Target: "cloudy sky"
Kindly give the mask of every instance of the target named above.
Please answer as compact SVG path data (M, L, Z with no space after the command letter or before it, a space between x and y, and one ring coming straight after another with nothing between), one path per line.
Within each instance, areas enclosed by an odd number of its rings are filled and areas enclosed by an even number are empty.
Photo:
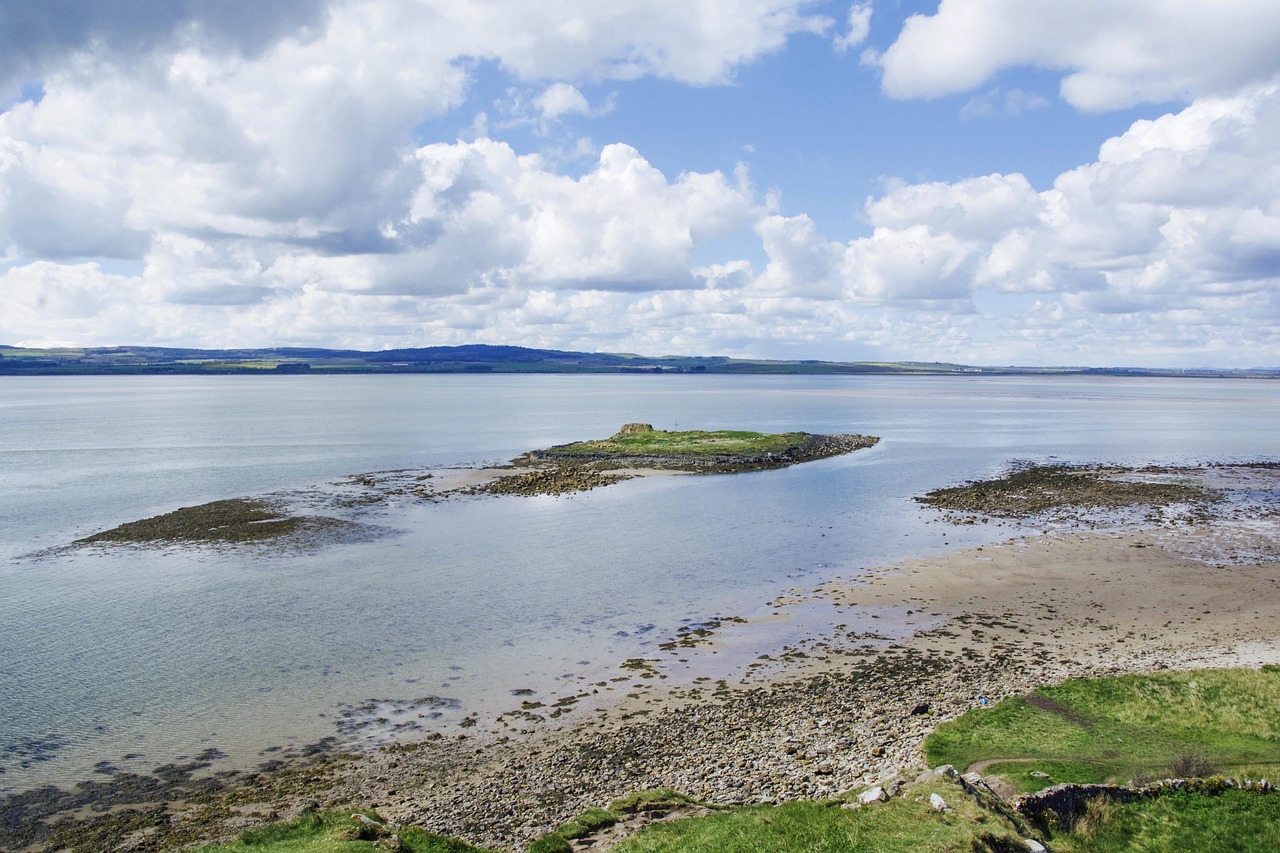
M854 360L891 359L1030 364L1280 366L1280 6L1273 0L845 0L273 0L5 0L0 7L0 343L29 345L322 346L375 349L479 342L600 351Z

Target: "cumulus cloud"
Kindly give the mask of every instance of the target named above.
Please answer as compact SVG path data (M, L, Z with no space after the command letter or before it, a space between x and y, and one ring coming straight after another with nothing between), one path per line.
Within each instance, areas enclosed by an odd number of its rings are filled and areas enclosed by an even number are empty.
M286 35L304 33L322 27L328 0L276 0L266 3L255 0L21 0L7 0L0 8L0 92L5 85L34 76L38 77L67 56L89 51L108 52L120 60L197 39L217 50L258 54Z
M195 36L128 58L102 49L52 67L43 78L44 98L19 104L0 116L0 165L10 210L36 212L28 222L11 213L0 240L12 255L139 257L150 234L166 231L299 240L356 251L382 249L366 223L413 192L403 155L410 146L410 130L425 116L439 115L462 102L469 80L464 57L492 58L528 78L657 75L703 84L728 78L739 64L778 46L793 32L824 28L828 21L801 13L801 0L705 0L677 5L643 0L607 4L579 3L551 10L521 2L422 3L406 0L345 0L320 13L314 5L281 3L277 40L253 56L224 56L196 37L209 28L231 27L239 4L133 4L110 31L122 39L136 31L168 31L186 21L201 24ZM13 26L0 32L45 32L49 42L71 51L108 30L106 4L62 2L5 4ZM577 88L560 80L547 86L536 101L545 118L582 110L586 102ZM81 34L60 31L63 12L75 20ZM132 28L127 22L156 10L156 20Z
M112 4L134 16L108 22L104 3L22 1L0 8L0 40L22 31L26 46L0 57L0 78L39 71L40 95L10 106L0 120L0 339L110 344L131 341L211 346L297 344L379 347L482 341L572 348L751 353L776 341L807 357L841 357L853 345L897 356L1012 361L1051 339L1058 353L1099 354L1122 339L1152 344L1154 353L1230 347L1232 338L1276 353L1280 313L1280 95L1272 82L1232 87L1274 72L1275 14L1247 21L1242 0L1209 10L1183 3L1088 4L1033 16L1012 0L944 0L935 16L913 18L881 59L885 90L899 97L975 89L1003 68L1022 63L1064 69L1063 96L1084 109L1173 97L1195 98L1189 106L1105 141L1096 158L1038 190L1019 173L920 183L889 181L864 205L865 235L830 234L812 217L761 197L744 171L663 171L632 145L553 138L535 153L489 137L517 113L479 114L465 140L416 143L413 135L424 119L458 116L482 65L502 68L534 131L609 110L601 82L650 76L703 86L730 81L739 67L802 32L818 33L844 51L868 40L872 4L854 2L842 28L794 0L567 2L551 10L529 3L342 0L274 5L257 25L240 3ZM1036 109L1040 96L995 85L971 101L975 115ZM107 273L93 258L126 258L137 275ZM982 312L1000 300L1019 307L997 319ZM75 15L75 27L51 19L59 9Z
M535 102L542 116L547 119L554 119L568 113L587 113L591 109L586 99L578 89L571 85L563 82L557 82L548 87L537 97Z
M1159 341L1151 352L1166 356L1178 347L1231 350L1223 319L1248 310L1241 333L1260 345L1273 346L1278 336L1268 325L1280 317L1280 154L1269 142L1280 132L1280 85L1267 83L1226 98L1204 98L1178 113L1139 123L1102 145L1097 161L1061 174L1051 188L1038 193L1022 175L992 175L953 182L888 183L880 196L866 200L865 215L873 233L844 243L823 238L808 217L767 216L756 225L769 262L745 292L753 296L806 299L815 325L827 300L838 299L844 324L859 306L878 305L889 316L946 316L956 323L955 352L980 352L982 345L959 319L995 294L1042 294L1032 308L1003 317L1006 355L1034 359L1033 341L1047 341L1042 327L1056 324L1050 347L1094 362L1100 352L1114 352L1118 341ZM863 328L862 340L876 338Z
M686 173L671 182L628 145L606 145L592 170L577 180L550 170L535 156L519 156L506 144L481 139L474 143L428 145L415 153L424 178L403 222L414 228L428 226L440 236L423 253L449 260L450 268L439 273L475 285L501 282L553 288L641 290L695 286L689 260L696 246L747 224L755 210L751 186L718 173Z
M870 25L873 9L872 4L868 2L851 4L847 19L847 29L845 33L836 37L834 43L837 49L843 52L859 45L866 41L870 33Z
M756 228L769 262L752 289L760 294L775 297L800 297L823 300L840 298L843 293L843 284L838 273L843 250L841 246L819 235L813 221L806 215L787 217L771 215L757 223Z
M848 272L855 294L893 298L968 298L980 291L1045 294L1028 311L1005 317L1007 340L1039 340L1052 350L1093 356L1114 350L1117 340L1153 343L1147 358L1168 357L1175 349L1221 351L1233 349L1223 318L1240 323L1239 333L1259 346L1275 346L1280 282L1280 156L1268 142L1280 129L1280 86L1267 83L1228 98L1202 99L1176 114L1134 124L1128 132L1105 142L1096 161L1060 175L1051 189L1036 194L1021 175L987 177L958 182L890 186L882 197L867 202L866 213L876 233L849 243Z
M1203 99L1175 114L1139 123L1102 145L1097 160L1062 174L1051 188L1037 192L1022 175L995 174L953 182L890 183L864 206L870 235L845 241L827 237L809 216L771 213L742 174L688 173L668 178L628 145L607 146L588 170L578 177L561 174L541 158L489 139L423 146L408 153L401 170L413 192L383 211L380 235L393 252L323 255L279 239L164 234L151 242L142 276L111 276L93 264L38 262L15 266L0 279L0 331L10 339L114 343L131 337L210 345L300 343L376 346L481 341L582 348L749 353L772 342L839 356L830 346L860 346L914 358L927 340L928 357L972 361L1037 361L1047 349L1061 360L1095 363L1106 352L1132 363L1135 345L1147 361L1186 352L1276 351L1280 319L1280 155L1270 143L1280 132L1280 87L1267 84L1229 98ZM743 258L697 266L697 249L722 236L753 227L767 260L757 268ZM998 341L983 331L981 313L994 294L1023 300L1024 308L983 322L999 327Z
M1009 66L1034 66L1067 71L1060 88L1063 98L1078 108L1089 110L1113 109L1143 102L1189 101L1199 97L1228 94L1246 84L1265 80L1280 71L1280 20L1269 0L1224 0L1211 4L1177 0L1134 0L1120 4L1105 0L1082 0L1069 4L1026 3L1021 0L944 0L934 15L917 14L908 19L896 41L878 57L884 93L896 98L933 97L973 90Z

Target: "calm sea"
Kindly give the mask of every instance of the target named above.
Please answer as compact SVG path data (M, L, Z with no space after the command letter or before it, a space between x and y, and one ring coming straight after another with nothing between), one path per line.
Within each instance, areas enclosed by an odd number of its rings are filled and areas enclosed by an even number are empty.
M0 378L0 763L0 789L89 778L98 763L141 769L214 748L243 763L335 734L340 723L395 712L429 696L402 719L444 728L518 704L512 690L550 696L559 686L607 677L627 657L642 656L690 622L758 612L781 589L1009 532L932 523L910 498L931 488L998 473L1013 461L1168 463L1276 458L1280 384L1267 381L1087 378L595 376L262 376ZM528 449L611 434L628 421L649 421L659 428L868 433L883 438L873 450L778 471L715 477L648 478L569 497L477 497L441 503L389 502L360 517L392 531L376 539L288 554L268 548L99 548L32 556L117 524L216 499L292 490L325 490L346 476L378 470L498 464Z

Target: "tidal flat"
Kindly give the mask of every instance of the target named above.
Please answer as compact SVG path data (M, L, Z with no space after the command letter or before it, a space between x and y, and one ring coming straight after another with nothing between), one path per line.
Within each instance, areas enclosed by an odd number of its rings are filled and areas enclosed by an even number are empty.
M35 791L6 803L4 827L10 847L153 850L230 835L242 828L315 808L375 808L391 819L489 846L516 849L575 815L634 789L666 787L715 803L767 802L828 796L893 775L922 761L921 742L937 724L973 708L1069 677L1280 662L1280 473L1269 463L1140 469L1103 465L1104 480L1176 481L1176 491L1142 492L1147 499L1098 513L1085 490L1054 489L1057 499L1026 517L1043 525L1039 533L905 561L863 574L795 587L768 604L772 612L693 628L666 640L652 656L631 661L617 681L568 683L557 695L513 695L510 713L362 753L322 752L247 772L204 775L195 767L160 768L148 778L106 780L68 792ZM735 653L742 662L730 677L700 675L698 667ZM779 624L803 625L782 648L759 640ZM937 510L939 524L965 525L969 518L952 507ZM1033 482L1056 482L1051 471Z

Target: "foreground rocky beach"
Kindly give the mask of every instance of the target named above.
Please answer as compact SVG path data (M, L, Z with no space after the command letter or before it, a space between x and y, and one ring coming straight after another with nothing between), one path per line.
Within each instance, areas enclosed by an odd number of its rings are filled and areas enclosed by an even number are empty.
M672 639L661 658L628 662L631 677L615 685L587 685L558 699L526 702L504 718L357 756L326 755L249 773L202 776L200 767L175 767L148 790L104 787L64 799L57 814L49 795L9 799L0 828L4 849L158 850L231 836L240 829L315 808L375 808L388 818L495 848L517 849L568 818L628 791L663 786L716 803L768 802L829 795L886 778L920 763L920 740L938 723L978 706L1068 677L1280 661L1280 532L1275 501L1277 470L1265 465L1146 471L1067 472L1103 483L1098 491L1072 492L1071 507L1051 503L1042 534L895 565L789 592L753 622L762 630L770 620L807 620L803 639L786 648L767 648L732 678L663 678L671 668L697 665L698 657L753 640L752 624L721 625ZM1028 516L1004 502L971 507L940 503L939 523L987 523ZM1129 483L1135 478L1179 487L1135 502L1112 503L1108 483ZM1037 481L1051 492L1063 486L1058 472ZM1031 483L1010 491L1013 504L1026 503ZM1262 496L1246 503L1222 498L1231 493Z

